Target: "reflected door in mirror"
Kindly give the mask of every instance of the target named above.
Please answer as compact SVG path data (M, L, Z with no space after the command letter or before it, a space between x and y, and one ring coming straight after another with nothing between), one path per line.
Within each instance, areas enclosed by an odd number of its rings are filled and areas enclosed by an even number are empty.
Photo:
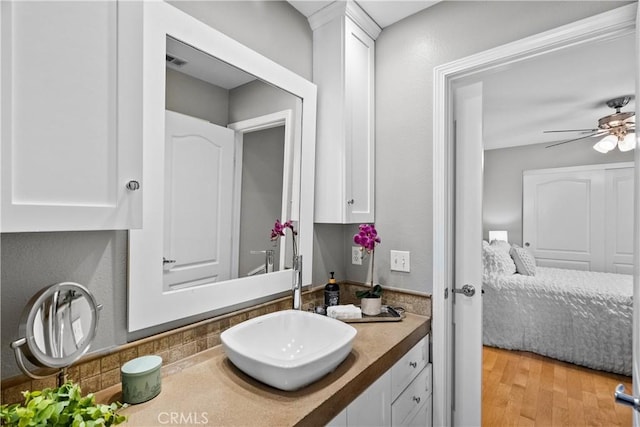
M167 290L226 280L231 277L231 224L233 206L234 142L234 131L196 118L173 112L166 111L165 179L164 258L169 261L164 263L164 285Z

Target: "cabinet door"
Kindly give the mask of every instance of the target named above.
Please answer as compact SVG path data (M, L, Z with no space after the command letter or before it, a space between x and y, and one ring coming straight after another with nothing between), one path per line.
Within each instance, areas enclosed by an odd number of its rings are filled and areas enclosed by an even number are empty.
M326 427L347 427L347 408L346 408L341 412L328 423L327 423Z
M125 5L111 1L83 2L17 2L2 2L0 13L2 36L1 54L2 128L2 219L1 228L2 232L132 228L141 226L141 190L133 191L127 188L128 181L137 181L141 186L141 141L134 135L142 120L136 113L141 89L135 85L135 75L128 71L136 68L136 59L132 52L136 47L136 4ZM125 56L127 60L119 61L119 56Z
M387 371L347 407L347 427L356 427L373 426L382 427L391 425L391 378L390 371Z
M375 162L374 139L374 42L368 35L349 19L345 19L345 92L346 114L345 127L346 173L345 192L347 196L346 217L346 223L369 222L374 222L374 166Z
M427 409L430 405L432 395L431 391L432 377L432 365L428 364L406 388L393 403L392 408L392 422L393 426L411 426L415 425L424 426L427 422Z

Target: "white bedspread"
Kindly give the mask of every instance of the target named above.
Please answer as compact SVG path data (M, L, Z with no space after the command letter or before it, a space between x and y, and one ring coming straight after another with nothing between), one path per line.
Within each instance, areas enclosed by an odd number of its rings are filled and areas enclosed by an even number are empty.
M519 274L496 276L486 276L483 281L483 332L484 344L507 349L528 351L595 369L630 375L632 367L632 276L628 275L537 267L536 276L524 276Z

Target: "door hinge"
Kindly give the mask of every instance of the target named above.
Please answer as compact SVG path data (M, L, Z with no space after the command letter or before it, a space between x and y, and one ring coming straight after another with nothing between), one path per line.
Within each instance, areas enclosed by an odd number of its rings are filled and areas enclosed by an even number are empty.
M449 288L445 288L444 297L444 299L448 299L449 292Z

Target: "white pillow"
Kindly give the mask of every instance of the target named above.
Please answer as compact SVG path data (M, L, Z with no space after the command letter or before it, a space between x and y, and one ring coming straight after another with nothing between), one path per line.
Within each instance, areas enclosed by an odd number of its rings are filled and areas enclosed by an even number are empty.
M502 240L493 240L490 242L490 246L505 251L508 255L512 246L506 241Z
M484 275L513 275L516 271L516 267L513 260L508 252L490 245L483 247L483 259Z
M511 248L510 253L511 257L512 257L516 267L516 272L523 275L534 276L536 271L536 264L535 259L531 253L527 250L523 248L515 246Z

